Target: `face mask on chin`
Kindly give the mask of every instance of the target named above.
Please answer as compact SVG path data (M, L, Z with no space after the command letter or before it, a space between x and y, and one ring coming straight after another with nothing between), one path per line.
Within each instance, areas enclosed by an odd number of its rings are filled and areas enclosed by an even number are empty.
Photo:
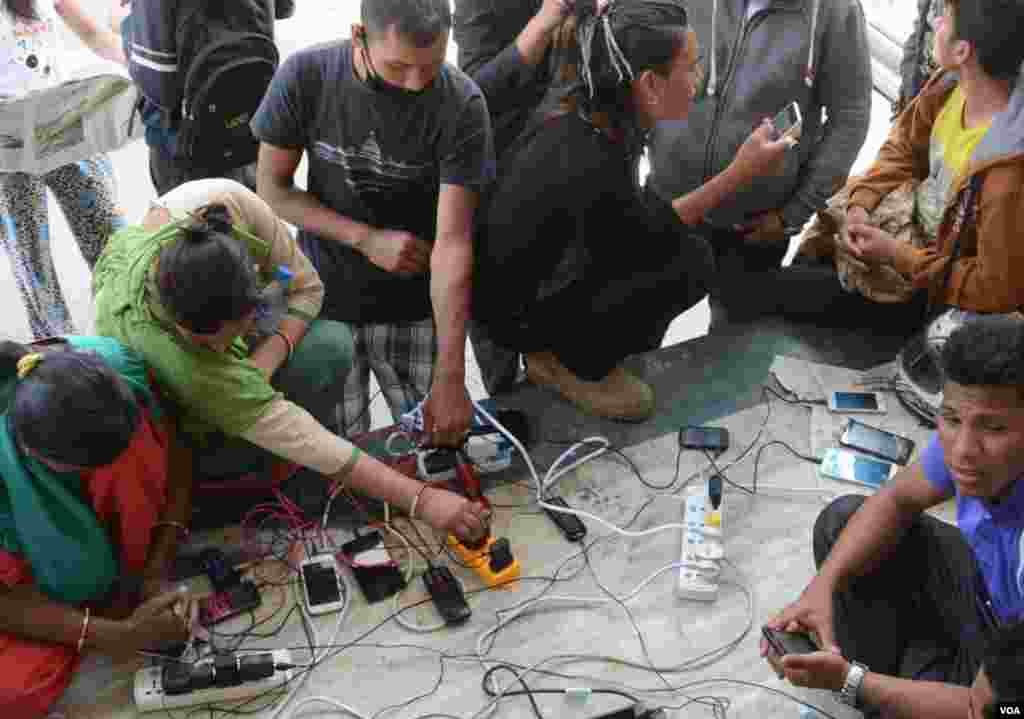
M399 99L414 99L422 96L431 88L432 84L420 90L410 90L384 80L376 70L365 47L360 45L366 77L364 82L368 88L377 93Z

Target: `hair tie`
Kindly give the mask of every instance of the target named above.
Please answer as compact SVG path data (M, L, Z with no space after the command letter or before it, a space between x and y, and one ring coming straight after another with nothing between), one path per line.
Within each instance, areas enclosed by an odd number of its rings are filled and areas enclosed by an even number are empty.
M17 376L19 380L23 380L33 371L42 359L43 355L39 353L31 353L25 355L18 360L17 365Z

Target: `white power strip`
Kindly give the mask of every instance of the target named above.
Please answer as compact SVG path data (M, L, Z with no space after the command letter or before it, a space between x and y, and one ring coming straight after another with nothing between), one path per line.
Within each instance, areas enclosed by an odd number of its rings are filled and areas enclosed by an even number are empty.
M724 556L722 524L722 507L713 510L708 493L708 485L704 483L688 489L684 511L684 528L681 544L681 564L677 586L677 594L684 598L707 601L713 601L717 598L719 587L720 562Z
M133 690L135 705L139 712L147 712L170 709L219 704L247 699L282 688L294 678L292 669L282 671L276 670L272 676L258 680L245 682L236 686L208 688L177 695L168 695L164 693L162 683L162 666L143 668L136 673ZM273 652L275 664L290 664L292 660L290 650L280 649Z

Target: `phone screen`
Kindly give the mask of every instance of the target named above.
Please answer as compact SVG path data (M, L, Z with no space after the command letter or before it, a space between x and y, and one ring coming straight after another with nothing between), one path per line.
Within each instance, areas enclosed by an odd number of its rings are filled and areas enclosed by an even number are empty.
M861 456L848 451L838 450L832 450L827 455L822 466L823 473L829 476L864 485L877 489L884 485L888 479L893 465L883 461Z
M691 448L724 449L728 447L728 440L727 433L723 428L705 427L691 427L684 430L682 446Z
M790 103L772 119L772 123L775 129L780 135L784 134L800 123L800 118L795 103Z
M843 442L853 447L879 455L898 463L905 463L909 457L912 447L909 440L856 421L850 421Z
M840 411L864 410L877 411L879 408L878 401L876 395L872 393L850 392L834 392L834 399L835 408Z
M329 565L309 564L302 566L303 579L309 596L310 604L315 605L338 602L341 598L337 575L335 569Z

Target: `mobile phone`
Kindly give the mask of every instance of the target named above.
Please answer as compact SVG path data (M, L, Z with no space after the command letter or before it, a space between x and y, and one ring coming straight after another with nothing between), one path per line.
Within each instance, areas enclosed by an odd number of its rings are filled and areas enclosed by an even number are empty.
M795 101L790 103L779 112L772 119L772 124L781 137L793 136L802 125L802 115L799 104Z
M208 627L253 610L259 607L261 603L261 596L259 590L251 580L242 580L237 584L224 591L213 594L200 600L198 620L202 626Z
M808 654L820 650L807 634L798 632L790 632L775 630L765 626L762 629L762 634L777 655L781 657L791 654L795 655Z
M839 439L840 444L859 450L896 464L905 465L909 461L915 447L914 441L863 423L851 418L848 422Z
M343 608L344 604L336 559L333 555L323 554L305 560L300 565L300 577L307 609L311 615L320 615L338 611Z
M706 426L685 426L680 431L680 446L687 449L693 449L708 450L720 453L728 449L729 445L729 434L727 428Z
M571 514L560 512L544 507L544 510L563 534L567 540L573 542L580 541L587 533L586 527L578 516ZM548 504L569 509L570 507L562 497L558 496L549 496L544 501Z
M364 534L342 545L341 551L350 564L352 572L367 602L371 604L390 597L407 586L400 568L393 562L384 545L381 533L375 530Z
M877 489L884 485L893 475L897 469L897 465L877 459L857 454L849 450L832 448L826 451L821 466L821 475L834 479L850 482Z
M883 397L879 393L875 392L838 391L829 393L828 406L832 412L841 413L872 413L881 414L887 411Z
M466 600L461 586L448 567L441 565L429 567L423 575L424 583L439 613L447 624L451 625L461 623L468 619L471 614L471 610Z

